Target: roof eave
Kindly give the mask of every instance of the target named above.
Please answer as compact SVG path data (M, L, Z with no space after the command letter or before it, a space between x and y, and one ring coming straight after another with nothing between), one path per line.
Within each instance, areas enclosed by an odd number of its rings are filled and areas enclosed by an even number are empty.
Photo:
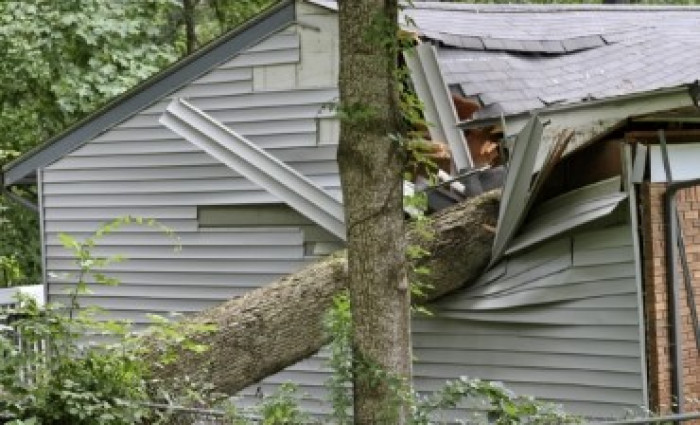
M499 116L480 118L470 120L466 120L458 123L458 127L465 129L481 128L489 126L500 125L504 118L508 123L521 122L527 122L532 115L536 114L541 117L553 116L558 114L578 111L584 109L602 107L623 102L632 102L645 99L687 94L690 100L696 107L700 101L700 87L698 81L692 83L688 83L676 86L647 91L626 94L593 100L576 102L557 105L504 115L503 117ZM509 130L507 135L515 134ZM516 125L515 128L522 127Z
M295 2L291 0L283 0L248 22L220 37L195 53L184 58L146 80L137 86L114 99L92 114L13 161L5 165L2 170L3 175L2 184L6 186L19 183L38 169L45 167L112 127L129 118L200 76L217 65L228 60L267 36L293 23L295 19Z

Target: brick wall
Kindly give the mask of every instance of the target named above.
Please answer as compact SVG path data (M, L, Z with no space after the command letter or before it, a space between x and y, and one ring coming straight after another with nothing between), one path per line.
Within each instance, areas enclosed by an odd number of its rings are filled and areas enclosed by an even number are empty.
M664 200L667 185L656 183L644 183L640 195L642 207L641 215L644 270L644 291L650 402L653 411L670 412L671 401L671 352L669 346L669 324L665 253ZM685 238L686 250L696 296L695 302L699 310L700 292L700 186L678 191L677 204L681 217L681 225ZM700 405L697 401L700 397L700 360L695 342L688 300L682 278L682 269L678 268L679 285L681 289L682 342L683 356L685 411L700 410Z

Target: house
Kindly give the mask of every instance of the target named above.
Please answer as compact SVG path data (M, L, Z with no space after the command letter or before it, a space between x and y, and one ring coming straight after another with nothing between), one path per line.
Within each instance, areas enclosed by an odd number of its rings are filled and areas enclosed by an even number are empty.
M414 319L415 385L421 391L437 389L445 379L466 375L501 381L517 392L563 404L568 411L592 417L618 417L635 408L668 409L673 399L698 398L700 384L698 359L697 293L700 192L697 188L700 123L697 107L700 70L700 8L616 6L512 6L418 3L405 11L421 44L405 59L411 68L414 88L424 103L431 140L449 147L451 163L445 172L462 178L446 192L453 197L486 189L488 172L470 172L509 159L491 267L477 283L433 304L434 317ZM103 306L107 315L146 324L148 313L195 312L279 278L343 246L341 195L336 160L339 122L327 105L337 100L338 32L334 1L300 0L282 2L254 20L164 71L3 169L4 186L38 183L47 299L65 303L73 262L58 241L59 231L85 237L103 221L128 214L154 218L178 233L183 249L175 252L169 239L153 229L131 226L104 238L95 252L99 255L124 254L130 260L109 266L108 272L123 283L115 287L96 286L82 304ZM307 409L323 414L324 352L262 381L262 392L290 379L300 384ZM667 188L675 197L679 220L665 216L662 199ZM689 280L681 271L663 266L669 258L688 265ZM683 234L685 249L667 251ZM251 401L256 388L244 391L243 404ZM463 406L476 414L480 406ZM220 122L234 132L220 131ZM459 409L445 415L467 414Z

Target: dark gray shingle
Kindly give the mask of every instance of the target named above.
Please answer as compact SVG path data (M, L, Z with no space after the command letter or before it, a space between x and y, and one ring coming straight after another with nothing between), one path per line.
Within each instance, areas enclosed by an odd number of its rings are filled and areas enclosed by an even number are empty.
M700 77L700 8L694 7L585 6L539 5L471 5L443 3L421 3L406 11L417 25L417 30L439 44L439 56L448 84L460 86L466 96L478 96L486 106L478 115L485 117L506 113L522 112L547 103L566 103L654 89L692 82Z

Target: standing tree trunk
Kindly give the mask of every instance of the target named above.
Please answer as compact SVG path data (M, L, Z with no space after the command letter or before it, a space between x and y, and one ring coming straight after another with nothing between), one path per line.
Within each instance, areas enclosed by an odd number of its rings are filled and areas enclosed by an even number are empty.
M343 192L347 233L349 287L353 321L353 348L356 367L354 381L354 418L356 424L404 423L406 411L399 405L387 382L376 383L367 368L379 368L389 376L411 379L410 302L405 255L402 172L405 155L402 148L390 136L400 132L400 112L398 108L397 59L398 4L396 0L340 0L339 5L340 33L340 91L342 120L338 158Z
M195 24L195 6L196 0L183 0L183 10L185 27L186 37L186 54L188 55L194 52L196 49L197 42Z

